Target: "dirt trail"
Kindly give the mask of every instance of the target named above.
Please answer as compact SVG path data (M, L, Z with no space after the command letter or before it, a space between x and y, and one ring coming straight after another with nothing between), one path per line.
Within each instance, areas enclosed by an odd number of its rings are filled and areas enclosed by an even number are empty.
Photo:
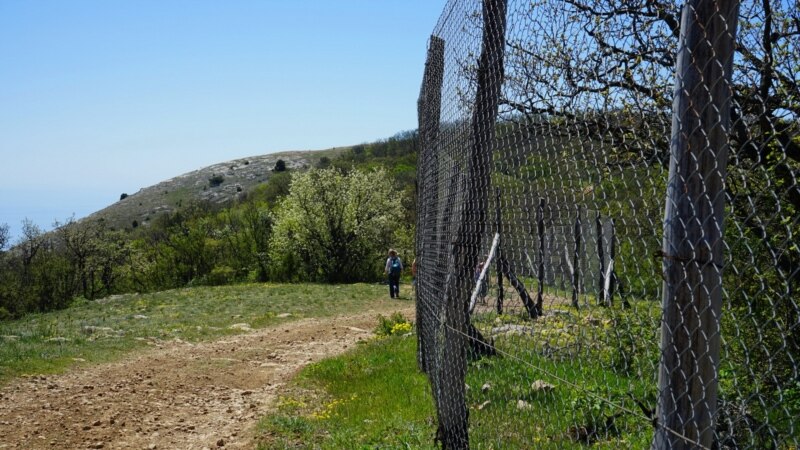
M69 372L64 375L18 379L0 390L0 449L232 449L253 448L252 429L259 417L267 413L285 383L302 367L312 362L341 353L372 334L377 315L400 311L409 317L413 314L412 302L392 302L386 301L356 315L316 319L304 319L207 343L166 342L158 347L122 361Z

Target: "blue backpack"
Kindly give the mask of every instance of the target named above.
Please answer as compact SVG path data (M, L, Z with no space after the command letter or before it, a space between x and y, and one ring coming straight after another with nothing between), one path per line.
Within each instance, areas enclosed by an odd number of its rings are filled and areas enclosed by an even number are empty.
M397 257L395 257L391 259L390 269L389 271L390 275L400 275L402 266L401 265L400 259Z

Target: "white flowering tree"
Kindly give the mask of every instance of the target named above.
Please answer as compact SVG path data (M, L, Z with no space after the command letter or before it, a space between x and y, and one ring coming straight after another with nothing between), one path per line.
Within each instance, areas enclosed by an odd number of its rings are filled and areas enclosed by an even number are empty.
M277 211L270 248L273 279L314 280L333 282L346 282L372 279L383 270L382 258L396 231L402 228L402 192L395 189L393 179L381 168L367 172L353 171L345 175L334 168L294 174L289 193Z

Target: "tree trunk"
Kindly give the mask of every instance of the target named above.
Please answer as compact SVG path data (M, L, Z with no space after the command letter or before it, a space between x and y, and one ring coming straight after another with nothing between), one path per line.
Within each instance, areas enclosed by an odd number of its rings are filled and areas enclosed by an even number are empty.
M727 0L690 0L683 8L677 63L672 127L670 167L664 220L663 261L664 279L658 402L657 407L657 427L652 444L652 450L712 448L714 435L714 420L717 404L717 383L720 343L720 319L722 296L724 185L728 155L729 114L731 98L730 84L739 2Z

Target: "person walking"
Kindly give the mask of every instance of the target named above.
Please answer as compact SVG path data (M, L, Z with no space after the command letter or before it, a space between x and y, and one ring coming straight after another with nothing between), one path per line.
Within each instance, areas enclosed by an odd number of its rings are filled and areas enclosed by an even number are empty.
M399 284L400 278L403 268L402 262L396 251L393 249L389 249L388 256L385 266L385 273L388 277L390 298L399 298Z

